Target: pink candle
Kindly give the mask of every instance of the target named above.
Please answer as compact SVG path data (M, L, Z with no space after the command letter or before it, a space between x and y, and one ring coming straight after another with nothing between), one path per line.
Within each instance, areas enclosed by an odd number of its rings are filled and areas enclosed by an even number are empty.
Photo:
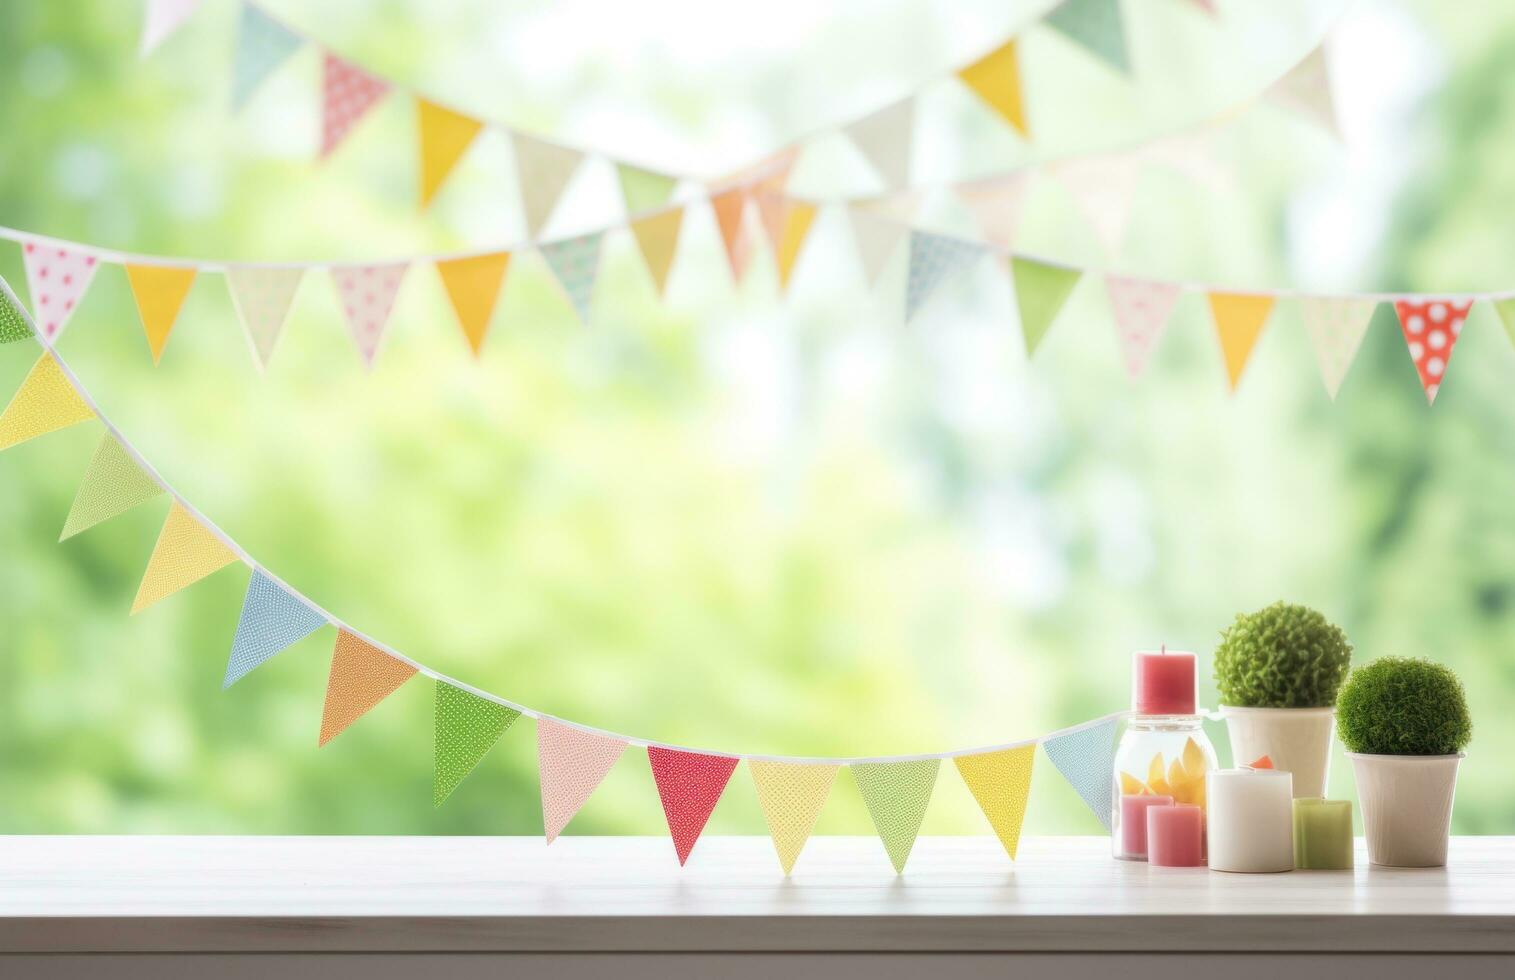
M1119 826L1121 842L1120 856L1126 858L1146 859L1148 853L1147 814L1152 808L1171 808L1174 801L1172 796L1145 794L1123 794L1120 798L1120 817Z
M1168 651L1164 648L1158 652L1139 652L1134 655L1133 672L1133 711L1140 715L1194 715L1196 708L1196 655L1190 652Z
M1149 864L1154 866L1171 867L1192 867L1205 865L1202 843L1204 821L1204 811L1197 805L1180 804L1170 807L1151 807L1145 812Z

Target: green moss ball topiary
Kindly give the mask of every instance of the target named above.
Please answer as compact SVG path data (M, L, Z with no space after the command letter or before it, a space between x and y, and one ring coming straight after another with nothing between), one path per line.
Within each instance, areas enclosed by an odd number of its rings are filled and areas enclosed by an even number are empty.
M1460 752L1471 739L1472 725L1461 682L1449 668L1422 659L1385 657L1354 670L1341 691L1337 707L1338 732L1343 743L1353 753L1388 755L1450 755Z
M1221 633L1221 641L1213 655L1214 676L1223 704L1235 707L1294 708L1327 707L1333 703L1349 668L1352 649L1343 631L1315 610L1279 601L1252 614L1238 615L1234 623Z

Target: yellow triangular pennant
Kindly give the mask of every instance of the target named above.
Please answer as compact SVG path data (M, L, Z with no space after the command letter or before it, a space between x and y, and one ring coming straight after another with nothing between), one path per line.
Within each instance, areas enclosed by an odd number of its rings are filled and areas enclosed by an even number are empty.
M237 560L237 556L223 541L208 530L176 500L171 507L149 561L131 610L133 614Z
M1036 745L1031 745L970 756L957 757L954 761L963 780L978 803L1009 856L1015 859L1029 792Z
M776 259L781 287L786 287L816 214L816 206L796 202L790 204L784 218L781 235L778 240L776 250Z
M1022 99L1021 79L1015 40L1011 40L978 61L958 71L958 77L982 99L1024 136L1029 135Z
M195 278L196 270L191 268L139 265L126 265L126 270L146 336L152 352L154 362L158 363L186 295Z
M38 436L94 418L94 413L79 395L64 373L56 358L45 352L33 366L0 417L0 451Z
M437 269L456 313L462 330L476 356L480 352L510 259L510 253L502 252L436 262Z
M659 293L663 292L669 271L676 252L685 209L680 207L636 221L631 227L642 254Z
M1235 390L1257 340L1274 305L1274 298L1268 295L1254 294L1210 293L1208 297L1217 333L1223 354L1231 390Z
M811 833L818 815L827 799L839 765L816 765L754 760L748 760L748 767L755 784L759 801L784 873L788 875Z
M417 98L419 152L422 208L429 204L446 178L469 147L484 125L481 121L419 98Z

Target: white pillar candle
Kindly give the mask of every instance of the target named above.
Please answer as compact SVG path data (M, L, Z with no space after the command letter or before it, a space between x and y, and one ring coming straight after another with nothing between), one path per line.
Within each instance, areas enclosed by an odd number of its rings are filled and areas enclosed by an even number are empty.
M1232 872L1278 872L1294 870L1292 830L1292 774L1286 771L1243 767L1237 769L1208 771L1206 785L1208 862L1211 869Z

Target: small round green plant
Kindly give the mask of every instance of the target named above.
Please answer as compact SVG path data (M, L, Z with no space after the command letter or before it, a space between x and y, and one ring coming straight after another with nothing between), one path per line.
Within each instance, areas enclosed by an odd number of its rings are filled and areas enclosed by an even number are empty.
M1251 614L1239 614L1233 624L1223 631L1213 658L1214 676L1223 704L1234 707L1292 708L1327 707L1334 703L1339 689L1348 672L1352 649L1343 631L1313 609L1280 601Z
M1386 755L1450 755L1460 752L1471 739L1472 725L1462 685L1454 672L1439 664L1415 658L1383 657L1353 671L1340 693L1337 709L1338 730L1343 743L1352 753Z

